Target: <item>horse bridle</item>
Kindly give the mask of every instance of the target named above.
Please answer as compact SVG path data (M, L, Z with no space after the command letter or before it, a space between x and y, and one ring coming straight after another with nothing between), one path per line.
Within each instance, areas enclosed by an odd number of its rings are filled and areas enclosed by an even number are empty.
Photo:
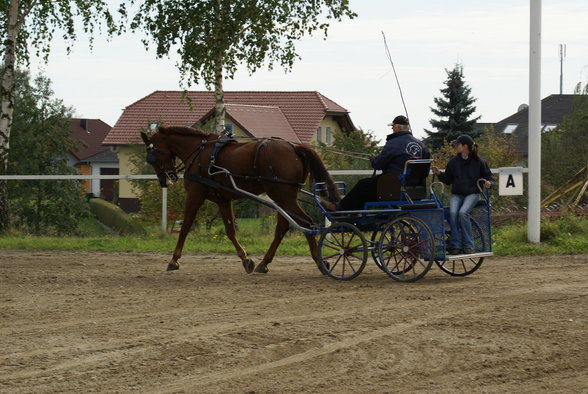
M162 162L158 158L157 154L170 158L172 162L172 166L175 161L175 156L171 153L167 153L160 150L154 147L152 143L147 146L147 153L146 160L149 164L153 165L158 164L161 170L156 174L160 183L160 187L167 187L167 179L171 182L176 182L179 178L177 174L178 169L176 166L168 167L164 167Z

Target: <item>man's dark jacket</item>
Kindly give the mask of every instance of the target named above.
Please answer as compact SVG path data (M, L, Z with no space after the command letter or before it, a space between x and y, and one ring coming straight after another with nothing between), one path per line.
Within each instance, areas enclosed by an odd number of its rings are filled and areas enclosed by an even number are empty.
M430 158L430 153L423 143L412 135L409 131L401 131L387 136L387 141L383 149L380 154L371 160L372 167L377 170L381 170L385 173L392 172L402 172L406 161L412 159L426 159Z

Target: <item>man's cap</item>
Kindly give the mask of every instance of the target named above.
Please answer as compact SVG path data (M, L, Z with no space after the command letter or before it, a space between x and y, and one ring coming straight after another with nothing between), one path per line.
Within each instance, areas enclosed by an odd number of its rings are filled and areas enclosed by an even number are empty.
M400 116L395 117L393 121L387 125L390 126L391 126L395 124L404 125L409 125L409 122L407 117L402 115L398 115Z
M474 141L470 136L466 135L461 135L456 139L451 142L452 145L460 144L465 145L469 145L467 146L472 147L474 145Z

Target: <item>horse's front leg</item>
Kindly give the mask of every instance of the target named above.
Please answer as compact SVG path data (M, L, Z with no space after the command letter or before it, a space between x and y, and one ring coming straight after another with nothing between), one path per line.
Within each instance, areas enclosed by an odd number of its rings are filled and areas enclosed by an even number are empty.
M204 197L202 194L194 195L192 193L188 192L186 196L183 221L172 258L167 267L167 271L170 271L179 269L180 265L178 261L181 257L184 244L188 234L191 228L197 213L204 201Z
M238 241L236 237L236 233L235 222L232 208L232 204L229 200L229 202L217 203L220 209L224 224L227 236L230 239L234 246L246 272L251 273L254 268L254 263L248 256L244 249Z

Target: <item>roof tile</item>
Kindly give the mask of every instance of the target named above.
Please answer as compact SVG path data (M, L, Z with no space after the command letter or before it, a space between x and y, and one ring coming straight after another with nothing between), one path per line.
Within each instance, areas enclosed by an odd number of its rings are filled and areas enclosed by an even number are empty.
M327 112L335 112L348 113L346 109L316 91L229 91L224 93L225 104L229 106L237 121L240 119L249 124L246 128L260 134L269 133L276 136L291 135L283 120L289 124L291 130L297 135L300 142L309 143ZM141 144L139 131L144 130L153 122L177 125L192 125L209 112L214 106L214 93L206 91L156 91L125 108L123 113L102 143L109 145ZM263 123L269 119L254 119L254 110L236 109L236 104L244 105L260 107L277 107L282 116L275 110L264 110L264 114L271 117L271 126Z
M71 139L78 142L77 149L70 150L70 153L78 160L83 160L100 152L108 150L108 147L103 146L102 142L112 128L100 119L87 119L73 118L68 120L71 122Z

